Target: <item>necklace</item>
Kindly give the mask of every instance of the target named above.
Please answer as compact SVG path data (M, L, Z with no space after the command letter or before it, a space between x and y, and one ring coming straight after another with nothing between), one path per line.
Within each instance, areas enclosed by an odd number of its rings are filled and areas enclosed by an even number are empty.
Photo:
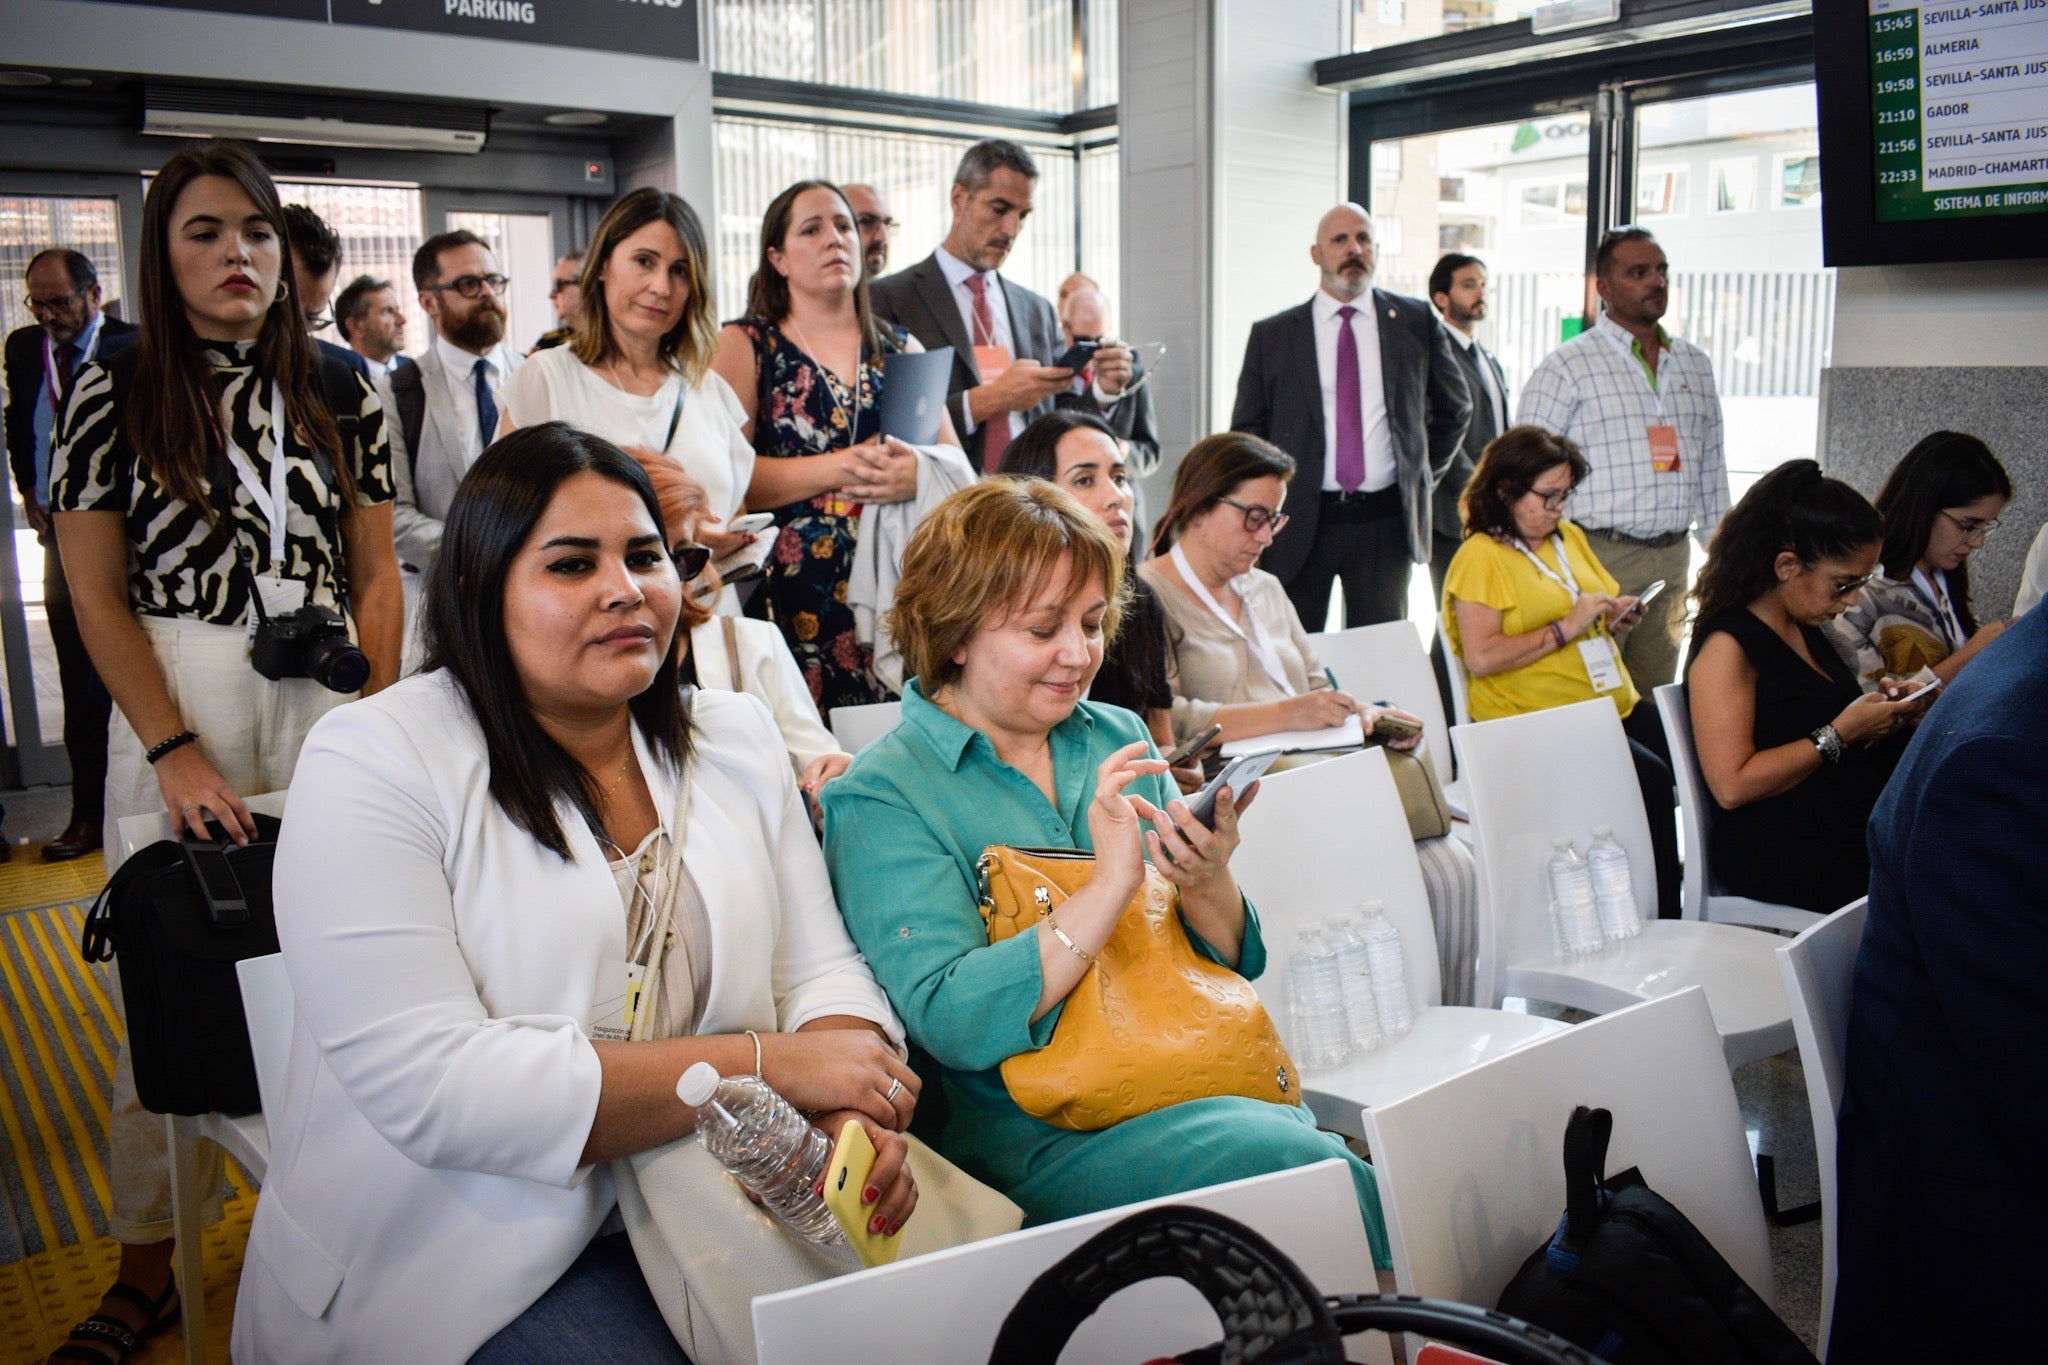
M615 795L632 771L634 766L635 756L629 748L625 761L617 778L601 794L599 804L601 810L608 810Z
M854 387L855 414L850 418L838 394L838 387L833 381L837 376L809 342L800 325L791 318L788 323L800 346L822 373L825 389L835 411L846 425L848 446L855 444L857 419L861 403L861 369L857 347Z

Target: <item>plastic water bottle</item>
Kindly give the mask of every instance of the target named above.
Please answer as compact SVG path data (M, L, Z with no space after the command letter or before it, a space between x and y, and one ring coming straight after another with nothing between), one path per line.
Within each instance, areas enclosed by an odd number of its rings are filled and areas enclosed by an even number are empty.
M1569 954L1580 955L1596 952L1604 946L1605 938L1599 919L1589 866L1577 853L1573 840L1568 837L1554 840L1555 852L1547 866L1552 906L1564 950Z
M1327 934L1335 949L1346 1017L1349 1042L1354 1054L1375 1050L1382 1041L1379 1011L1373 985L1368 947L1352 914L1333 915L1328 923Z
M696 1137L711 1154L786 1225L807 1240L820 1245L844 1245L844 1234L815 1189L826 1173L833 1144L824 1133L811 1126L791 1104L757 1077L746 1075L722 1078L714 1066L701 1061L684 1072L676 1087L678 1097L697 1112Z
M1327 1070L1343 1063L1349 1052L1346 1015L1336 953L1314 925L1301 930L1289 963L1290 1010L1296 1062L1305 1070Z
M1641 932L1641 918L1633 893L1627 854L1615 840L1611 826L1601 825L1593 829L1593 840L1586 857L1590 870L1599 921L1608 940L1619 940L1635 937Z
M1405 961L1398 930L1387 920L1381 902L1367 902L1364 907L1365 917L1364 938L1367 948L1381 1031L1389 1039L1399 1038L1409 1031L1413 1023L1413 1015L1405 973Z

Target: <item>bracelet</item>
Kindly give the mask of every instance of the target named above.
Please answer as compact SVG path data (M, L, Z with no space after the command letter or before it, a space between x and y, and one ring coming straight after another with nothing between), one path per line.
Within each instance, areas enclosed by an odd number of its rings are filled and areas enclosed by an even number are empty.
M1085 962L1093 963L1095 955L1081 948L1066 932L1062 930L1048 913L1044 918L1043 922L1059 942L1075 955Z
M154 765L163 757L182 746L196 741L200 737L194 732L187 730L171 735L146 751L146 762Z
M1558 621L1549 622L1549 628L1555 639L1557 648L1560 652L1567 646L1568 640Z
M1812 732L1810 738L1826 763L1837 764L1841 762L1845 751L1844 741L1831 723L1822 726Z
M762 1045L759 1034L754 1030L748 1029L744 1031L752 1041L754 1049L754 1076L765 1084L765 1078L763 1074Z

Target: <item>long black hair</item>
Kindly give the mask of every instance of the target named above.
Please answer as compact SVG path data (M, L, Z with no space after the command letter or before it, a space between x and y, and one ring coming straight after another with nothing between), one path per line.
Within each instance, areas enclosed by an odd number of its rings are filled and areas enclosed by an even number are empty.
M1702 623L1749 604L1777 585L1775 563L1779 554L1790 550L1809 569L1825 559L1847 557L1879 541L1884 527L1876 511L1855 488L1824 475L1816 461L1804 459L1787 462L1762 477L1721 520L1693 593Z
M1904 581L1925 554L1936 519L1948 508L1962 506L1989 495L2009 500L2014 492L2008 473L1981 439L1953 431L1937 431L1920 440L1892 470L1874 504L1886 523L1880 557L1886 577ZM1969 605L1968 560L1946 573L1949 596L1966 639L1979 626Z
M570 851L557 814L557 804L567 800L595 830L602 828L595 780L537 723L520 683L503 621L506 583L513 562L563 483L577 473L591 472L633 489L667 542L660 506L649 478L637 460L601 438L559 421L521 428L487 448L460 484L446 517L440 548L429 580L422 622L426 654L423 670L446 668L463 690L485 736L493 796L514 823L566 860ZM652 685L627 704L653 752L679 772L691 737L679 687L679 656L683 632L680 625Z

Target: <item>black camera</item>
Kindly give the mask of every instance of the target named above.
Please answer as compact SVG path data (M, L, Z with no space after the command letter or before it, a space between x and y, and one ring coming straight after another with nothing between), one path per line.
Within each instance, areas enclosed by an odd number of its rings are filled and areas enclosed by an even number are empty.
M251 650L251 662L258 673L272 681L305 676L338 693L352 693L360 690L370 674L368 659L351 640L343 617L331 608L309 604L283 615L260 619Z

